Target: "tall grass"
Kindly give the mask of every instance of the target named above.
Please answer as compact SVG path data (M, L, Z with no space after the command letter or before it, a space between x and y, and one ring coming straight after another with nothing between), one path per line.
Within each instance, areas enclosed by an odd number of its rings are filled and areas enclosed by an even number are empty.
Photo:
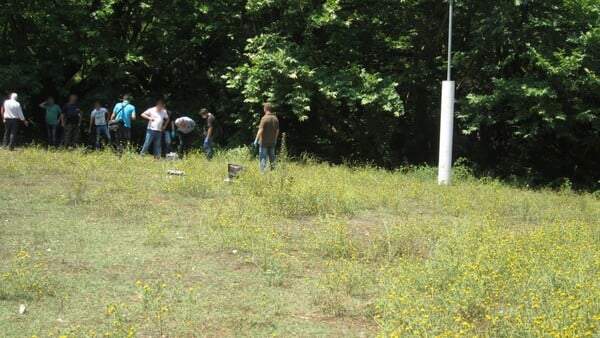
M600 201L592 194L576 194L566 188L560 191L532 191L513 188L490 179L478 180L462 170L453 186L437 187L434 169L426 167L387 171L372 167L334 166L309 160L280 162L276 171L263 174L249 152L243 149L219 153L211 163L198 153L183 161L158 161L129 154L119 158L109 152L50 152L35 148L0 153L0 195L4 203L0 211L0 277L0 331L6 336L457 336L598 336L600 317ZM228 162L245 166L239 179L226 183ZM185 176L168 176L170 169L185 171ZM28 306L24 315L17 312L20 303Z

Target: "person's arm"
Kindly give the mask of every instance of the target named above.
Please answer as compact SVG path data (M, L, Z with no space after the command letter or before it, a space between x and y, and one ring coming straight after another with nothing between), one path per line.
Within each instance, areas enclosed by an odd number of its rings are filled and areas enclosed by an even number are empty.
M258 130L255 140L253 144L256 148L257 147L260 145L263 132L263 130L262 123Z
M105 110L105 124L108 125L108 123L110 116L110 112L107 110Z
M0 115L1 113L3 123L5 123L5 116L4 118L5 114L4 116L5 109L4 111L4 106L0 106Z
M257 146L262 143L262 136L264 129L264 118L261 118L258 131L254 142L254 145Z
M162 131L164 132L167 128L168 127L170 122L171 122L168 115L166 117L166 122L163 123Z
M131 119L134 120L136 119L136 113L135 106L131 116Z
M40 104L39 105L40 108L46 108L47 101L45 101Z
M145 112L141 114L141 117L150 121L151 122L155 121L154 120L154 118L149 114L149 110L145 111ZM132 119L134 118L132 114Z
M92 127L94 120L94 116L93 111L90 115L89 125L88 132L90 132L91 134Z
M256 136L256 140L261 141L262 136L263 132L263 128L261 126L258 131Z
M29 121L25 119L25 117L21 106L19 106L18 109L17 113L17 117L23 122L25 126L27 126L29 125Z

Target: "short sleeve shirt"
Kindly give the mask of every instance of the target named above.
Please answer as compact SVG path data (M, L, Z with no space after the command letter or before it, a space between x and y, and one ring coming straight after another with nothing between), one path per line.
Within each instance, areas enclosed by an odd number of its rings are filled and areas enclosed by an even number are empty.
M115 118L118 119L122 119L123 123L126 128L131 128L131 124L132 118L136 113L136 109L133 105L126 101L122 101L124 102L118 103L116 104L113 110L113 111L116 115Z
M167 118L167 114L166 110L159 110L155 107L145 110L144 114L150 116L153 120L154 121L149 121L147 129L154 131L162 131L162 128L166 118Z
M106 119L107 109L103 107L99 108L101 109L96 109L92 111L91 116L94 120L95 121L95 125L98 126L106 125Z
M264 147L274 147L276 143L277 133L279 129L279 122L277 117L273 114L267 114L262 117L260 124L260 128L263 130L260 144Z
M49 105L45 106L45 121L47 125L51 125L53 126L58 124L58 121L61 110L59 106L55 104L51 105Z
M194 120L188 117L182 117L175 120L175 123L179 130L184 134L188 134L192 132L195 128L196 124Z

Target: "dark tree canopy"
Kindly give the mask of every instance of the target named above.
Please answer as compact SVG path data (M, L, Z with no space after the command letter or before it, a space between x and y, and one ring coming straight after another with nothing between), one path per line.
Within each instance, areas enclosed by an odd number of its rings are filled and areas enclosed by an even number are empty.
M167 99L172 109L189 115L203 106L209 107L223 120L230 146L248 143L257 124L261 101L274 101L293 153L307 152L330 161L370 162L389 167L407 164L435 163L437 156L441 81L445 75L445 53L447 34L447 2L438 0L363 0L212 0L154 0L34 1L12 0L0 4L0 60L0 90L20 92L30 115L38 114L37 103L49 94L63 99L70 93L78 93L86 105L97 99L110 104L123 93L131 93L142 108L159 98ZM562 177L589 187L598 186L600 178L600 3L596 0L540 1L536 0L486 1L456 1L455 72L457 84L457 107L455 158L465 158L483 173L545 183Z

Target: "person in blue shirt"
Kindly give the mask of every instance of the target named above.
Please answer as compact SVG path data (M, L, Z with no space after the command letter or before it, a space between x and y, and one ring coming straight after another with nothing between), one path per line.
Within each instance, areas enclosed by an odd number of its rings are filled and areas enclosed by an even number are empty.
M61 114L61 108L55 103L54 99L51 95L47 100L40 104L39 107L45 110L45 120L48 139L48 144L51 146L57 146L57 133L59 122L59 118Z
M131 122L136 119L136 110L135 106L130 103L131 99L129 95L124 95L122 102L116 104L114 108L110 119L115 120L117 119L122 121L121 124L115 133L115 139L118 151L122 154L124 144L128 147L131 140Z

